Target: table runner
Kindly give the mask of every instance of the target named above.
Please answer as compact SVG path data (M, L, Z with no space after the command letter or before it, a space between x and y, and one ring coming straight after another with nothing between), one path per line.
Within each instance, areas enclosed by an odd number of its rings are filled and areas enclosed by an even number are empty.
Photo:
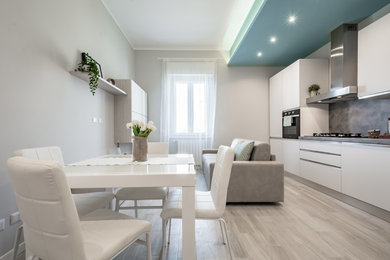
M74 163L67 165L70 166L100 166L123 165L164 165L187 164L194 164L194 160L193 157L187 155L179 156L181 155L175 156L160 156L162 157L154 156L150 156L147 161L143 162L139 162L133 161L132 156L117 156L106 156L94 158Z

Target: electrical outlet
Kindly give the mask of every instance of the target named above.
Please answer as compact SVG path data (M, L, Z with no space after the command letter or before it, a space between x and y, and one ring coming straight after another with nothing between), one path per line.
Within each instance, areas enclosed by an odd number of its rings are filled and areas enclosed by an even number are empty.
M5 228L5 219L3 218L4 219L0 219L0 232L4 230Z
M97 123L98 122L98 118L97 117L93 117L92 121L93 123Z
M16 212L10 215L10 225L13 225L20 221L20 216L19 212Z

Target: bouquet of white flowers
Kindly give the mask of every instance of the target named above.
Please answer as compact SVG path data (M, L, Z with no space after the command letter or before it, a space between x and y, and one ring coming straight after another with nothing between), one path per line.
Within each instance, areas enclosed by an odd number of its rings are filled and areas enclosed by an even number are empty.
M144 122L136 120L134 120L131 122L126 124L126 127L129 129L133 129L133 133L135 136L144 137L148 137L148 136L151 132L156 130L156 128L154 125L153 121L149 121L146 125Z

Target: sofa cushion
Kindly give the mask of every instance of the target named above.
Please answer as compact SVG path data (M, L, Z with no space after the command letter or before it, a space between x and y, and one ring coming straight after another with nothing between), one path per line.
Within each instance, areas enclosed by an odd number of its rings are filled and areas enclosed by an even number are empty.
M237 144L234 149L235 157L235 161L247 161L250 159L254 144L254 141L247 140L243 140Z
M262 142L255 142L252 153L250 159L252 161L270 161L271 157L270 150L270 146L268 143Z
M231 146L231 148L236 149L234 148L238 145L237 144L243 141L243 139L242 139L237 138L233 139Z

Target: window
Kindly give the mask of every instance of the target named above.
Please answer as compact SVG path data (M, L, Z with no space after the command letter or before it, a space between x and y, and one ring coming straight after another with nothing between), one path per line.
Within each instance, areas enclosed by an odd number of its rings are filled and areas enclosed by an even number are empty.
M206 112L207 108L206 99L205 82L200 82L192 81L189 79L185 82L176 82L174 86L174 94L175 106L173 110L176 114L175 115L175 120L172 121L172 128L174 131L175 135L191 135L195 134L197 135L206 133Z
M161 108L161 118L160 141L168 142L173 151L180 153L190 153L194 154L196 164L200 164L201 150L205 149L213 146L214 125L215 117L216 87L216 63L204 61L163 61L163 74Z

